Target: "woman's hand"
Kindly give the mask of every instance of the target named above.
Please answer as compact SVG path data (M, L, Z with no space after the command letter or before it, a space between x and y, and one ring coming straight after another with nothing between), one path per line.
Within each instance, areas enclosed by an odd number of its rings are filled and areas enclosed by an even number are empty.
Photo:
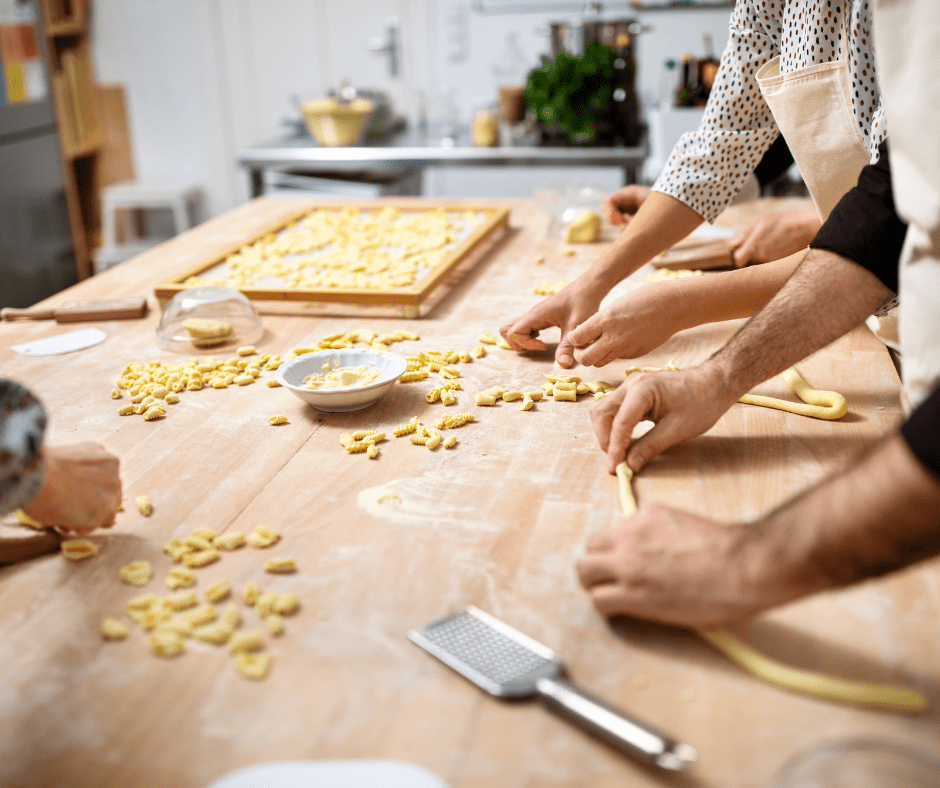
M609 195L604 201L604 213L611 225L625 227L630 221L651 193L651 188L636 185L629 185Z
M686 327L680 320L681 310L672 281L648 285L618 299L569 332L568 340L575 349L574 354L578 362L585 366L601 367L619 358L638 358L656 349L678 331Z
M43 525L84 533L100 527L110 527L121 502L122 491L118 458L96 443L81 443L64 446L43 448L45 475L39 493L23 510L31 517Z
M569 339L569 332L596 312L603 297L584 289L576 280L558 292L544 299L524 315L504 325L500 330L501 336L516 350L546 351L547 347L545 343L537 338L540 331L557 325L561 330L561 337L555 353L555 360L562 368L571 368L574 363L574 350Z
M734 266L739 268L751 263L764 263L784 258L806 248L819 230L821 226L817 211L806 211L764 215L747 227L735 241L732 254Z

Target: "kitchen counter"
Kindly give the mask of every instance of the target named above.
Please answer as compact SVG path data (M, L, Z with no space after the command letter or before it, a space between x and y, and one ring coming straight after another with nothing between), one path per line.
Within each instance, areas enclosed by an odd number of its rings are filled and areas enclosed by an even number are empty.
M473 146L467 129L460 129L455 135L439 138L417 130L407 130L394 135L385 142L354 147L322 147L310 136L302 136L251 147L240 151L237 161L250 172L252 196L260 196L264 190L263 178L265 170L351 177L357 174L377 174L417 167L440 166L550 166L622 167L624 172L624 183L636 183L638 170L648 154L646 143L632 147L518 146L484 147Z
M935 751L940 720L940 563L932 561L891 577L796 603L734 629L744 640L786 663L854 678L904 683L927 693L934 709L912 716L849 707L787 693L745 674L691 632L626 620L609 623L595 613L572 568L588 536L621 522L616 479L607 475L589 423L590 398L576 403L543 402L522 413L517 403L476 409L474 392L498 383L537 387L553 367L550 356L522 356L495 348L462 369L457 411L473 411L478 421L455 431L457 448L432 452L391 436L391 429L416 414L431 421L445 410L424 400L427 383L400 385L369 410L343 414L315 412L286 391L258 385L185 393L160 422L120 417L109 395L122 366L133 361L182 359L155 347L156 308L144 320L100 322L109 338L97 347L63 356L30 359L9 351L11 345L75 329L41 321L0 324L2 374L20 380L42 398L50 415L49 444L97 440L119 456L127 505L113 529L93 534L101 554L78 564L56 554L0 570L0 731L0 783L4 788L201 787L240 767L283 759L392 758L424 765L454 788L612 788L675 785L703 788L770 788L783 764L804 749L832 739L878 738ZM837 423L736 404L708 434L670 450L639 474L635 487L640 504L656 501L726 520L755 518L832 473L896 428L901 419L898 377L883 346L862 326L798 366L811 385L845 393L850 413ZM407 632L468 604L478 605L559 652L577 684L699 749L700 764L690 775L670 777L638 765L546 711L539 703L504 703L484 694L406 640ZM198 571L200 592L218 578L299 593L301 609L267 647L274 665L260 683L240 677L225 649L192 642L175 660L153 657L136 625L125 642L103 642L98 630L104 616L120 616L127 600L143 592L168 593L162 582L172 564L160 547L199 526L247 533L263 523L283 535L266 553L245 547ZM533 286L575 277L605 245L584 245L568 258L533 201L502 201L512 207L511 232L474 269L458 271L451 293L423 320L354 318L323 314L264 313L266 332L257 350L280 353L333 332L362 328L417 331L422 341L392 346L393 351L465 349L538 301ZM302 201L262 197L76 286L48 301L152 295L154 285L295 213ZM681 332L643 359L587 372L586 378L619 382L628 364L690 366L705 359L741 325L736 321ZM343 451L338 436L367 426L390 433L376 462ZM740 228L758 214L804 203L767 201L730 209L720 221ZM154 580L139 590L118 581L119 568L141 558L154 564ZM268 557L293 557L299 568L294 575L265 575L260 564ZM792 397L782 380L758 386L758 393ZM138 514L133 500L146 493L154 505L149 519ZM643 284L648 265L617 287L619 293ZM290 417L285 427L267 425L274 413ZM248 610L245 627L257 630L261 621Z

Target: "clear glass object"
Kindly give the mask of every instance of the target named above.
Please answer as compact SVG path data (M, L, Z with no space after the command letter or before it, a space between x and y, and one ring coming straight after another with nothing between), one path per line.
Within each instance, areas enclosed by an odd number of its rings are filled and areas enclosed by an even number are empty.
M588 184L570 184L565 187L562 197L554 206L552 210L552 219L548 231L549 235L560 236L564 237L568 226L582 210L591 210L603 217L603 203L608 192L596 186Z
M785 765L778 780L774 784L774 788L937 788L940 784L940 753L932 755L892 742L870 739L858 739L820 745L800 754Z
M248 299L235 288L224 286L205 286L186 289L173 297L164 308L157 330L157 342L160 347L167 350L191 353L195 350L211 351L235 346L252 344L260 340L264 332L262 321Z

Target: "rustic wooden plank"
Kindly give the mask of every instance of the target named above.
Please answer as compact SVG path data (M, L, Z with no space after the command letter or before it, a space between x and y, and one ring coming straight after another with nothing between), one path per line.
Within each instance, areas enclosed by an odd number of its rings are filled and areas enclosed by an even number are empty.
M728 788L766 786L791 755L824 739L872 736L934 749L938 712L912 717L848 708L788 694L746 676L689 631L598 618L577 583L572 565L588 535L621 521L615 479L607 475L589 425L589 401L473 408L474 392L497 383L536 387L553 367L550 355L521 356L495 348L462 369L457 411L474 411L478 421L453 432L461 442L453 451L432 451L390 438L376 462L343 452L339 434L365 426L389 429L416 414L431 420L446 409L423 401L430 382L397 386L375 406L354 414L318 414L284 390L255 386L185 393L161 423L118 417L108 394L122 365L133 360L181 358L156 348L157 310L142 320L105 322L106 343L68 356L29 359L8 351L12 344L65 331L51 322L0 325L0 358L5 374L23 381L42 397L51 415L51 442L96 439L120 456L126 496L148 493L156 510L146 519L129 505L112 531L95 534L101 555L78 565L53 555L0 571L0 664L4 664L0 784L18 787L122 785L197 788L239 767L276 759L390 757L423 764L454 786L657 786L663 778L629 761L532 703L507 704L488 698L406 640L407 631L471 602L557 649L583 687L690 742L702 753L697 775L678 784ZM668 451L638 476L639 502L659 501L719 518L754 518L826 476L895 428L900 418L897 376L885 352L868 331L861 328L799 365L809 382L847 395L851 415L835 424L737 404L708 434ZM246 532L263 522L282 532L283 540L268 551L242 549L199 571L198 590L224 576L238 589L248 579L301 595L302 609L267 647L275 662L267 680L251 683L236 674L226 653L198 643L174 661L151 657L139 630L122 643L102 643L98 623L141 591L119 583L117 570L131 560L147 558L157 571L146 591L160 592L170 561L159 548L197 526ZM748 641L791 663L866 679L903 681L940 702L940 565L932 562L892 577L794 604L737 629ZM409 328L423 339L392 348L472 349L478 337L537 302L535 284L572 278L605 247L591 243L567 258L532 201L513 203L512 233L480 264L460 274L450 292L422 322L373 317L267 314L259 351L281 352L329 333L367 326L379 331ZM154 285L304 207L303 201L262 198L45 302L147 295ZM687 366L705 358L738 327L737 322L682 332L638 364ZM268 555L295 557L299 573L274 577L259 568ZM721 219L742 224L772 204L737 208ZM618 383L628 361L583 375ZM776 379L759 386L760 393L790 396ZM265 420L276 412L289 416L289 425L272 429ZM641 286L648 266L616 290Z

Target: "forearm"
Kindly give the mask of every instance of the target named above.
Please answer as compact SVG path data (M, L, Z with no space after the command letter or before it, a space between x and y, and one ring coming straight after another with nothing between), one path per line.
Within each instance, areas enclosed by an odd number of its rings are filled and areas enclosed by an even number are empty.
M776 296L763 308L722 348L706 363L710 370L721 377L732 401L762 382L832 342L855 327L876 310L891 296L891 292L871 273L848 259L824 250L811 250Z
M668 292L673 296L679 322L679 328L684 329L708 323L750 317L766 305L786 283L800 264L807 252L803 250L784 259L758 266L731 271L673 280L663 283L664 288L671 288Z
M684 238L702 223L702 217L677 199L658 192L652 192L614 243L579 279L583 287L603 297L618 283L651 259Z
M785 505L752 527L753 543L749 549L751 560L749 571L765 608L823 590L841 587L902 568L940 553L940 481L921 464L898 434L881 443L855 465Z

